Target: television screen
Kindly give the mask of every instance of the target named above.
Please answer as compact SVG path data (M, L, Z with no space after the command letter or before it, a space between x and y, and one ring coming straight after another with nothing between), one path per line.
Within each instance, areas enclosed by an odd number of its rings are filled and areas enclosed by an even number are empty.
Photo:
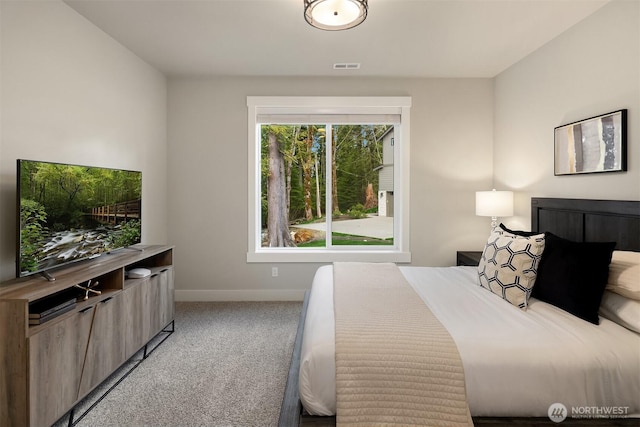
M18 277L40 272L141 242L141 201L142 185L141 172L28 160L17 160L18 231L16 264Z

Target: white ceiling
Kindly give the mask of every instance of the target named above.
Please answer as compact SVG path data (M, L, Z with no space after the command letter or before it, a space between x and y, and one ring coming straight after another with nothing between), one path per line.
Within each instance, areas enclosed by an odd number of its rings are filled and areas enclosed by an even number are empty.
M369 15L365 22L353 29L335 32L318 30L308 25L303 18L303 0L64 0L67 4L140 57L167 75L352 76L425 77L493 77L594 12L611 0L369 0ZM333 64L338 62L354 62L362 64L359 70L333 70Z

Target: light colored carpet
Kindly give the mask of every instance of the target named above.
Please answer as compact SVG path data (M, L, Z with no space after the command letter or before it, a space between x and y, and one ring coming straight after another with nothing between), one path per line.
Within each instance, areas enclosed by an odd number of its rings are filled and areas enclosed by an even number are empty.
M277 425L285 385L299 317L302 304L298 302L255 302L189 303L176 303L175 332L90 412L79 422L78 426L169 426L264 427ZM66 425L66 416L56 425ZM82 413L80 407L75 418Z

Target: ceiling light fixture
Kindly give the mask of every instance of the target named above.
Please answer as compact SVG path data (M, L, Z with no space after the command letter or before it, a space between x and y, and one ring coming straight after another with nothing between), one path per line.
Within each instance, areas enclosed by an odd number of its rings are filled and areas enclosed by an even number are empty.
M304 0L304 12L305 20L311 25L319 29L332 31L350 29L360 24L366 19L368 11L368 0Z

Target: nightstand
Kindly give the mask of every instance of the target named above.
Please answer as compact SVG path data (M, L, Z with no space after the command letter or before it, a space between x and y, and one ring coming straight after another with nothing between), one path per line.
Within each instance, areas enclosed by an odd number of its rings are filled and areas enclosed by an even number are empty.
M457 256L456 260L457 266L478 266L482 255L482 251L457 251Z

